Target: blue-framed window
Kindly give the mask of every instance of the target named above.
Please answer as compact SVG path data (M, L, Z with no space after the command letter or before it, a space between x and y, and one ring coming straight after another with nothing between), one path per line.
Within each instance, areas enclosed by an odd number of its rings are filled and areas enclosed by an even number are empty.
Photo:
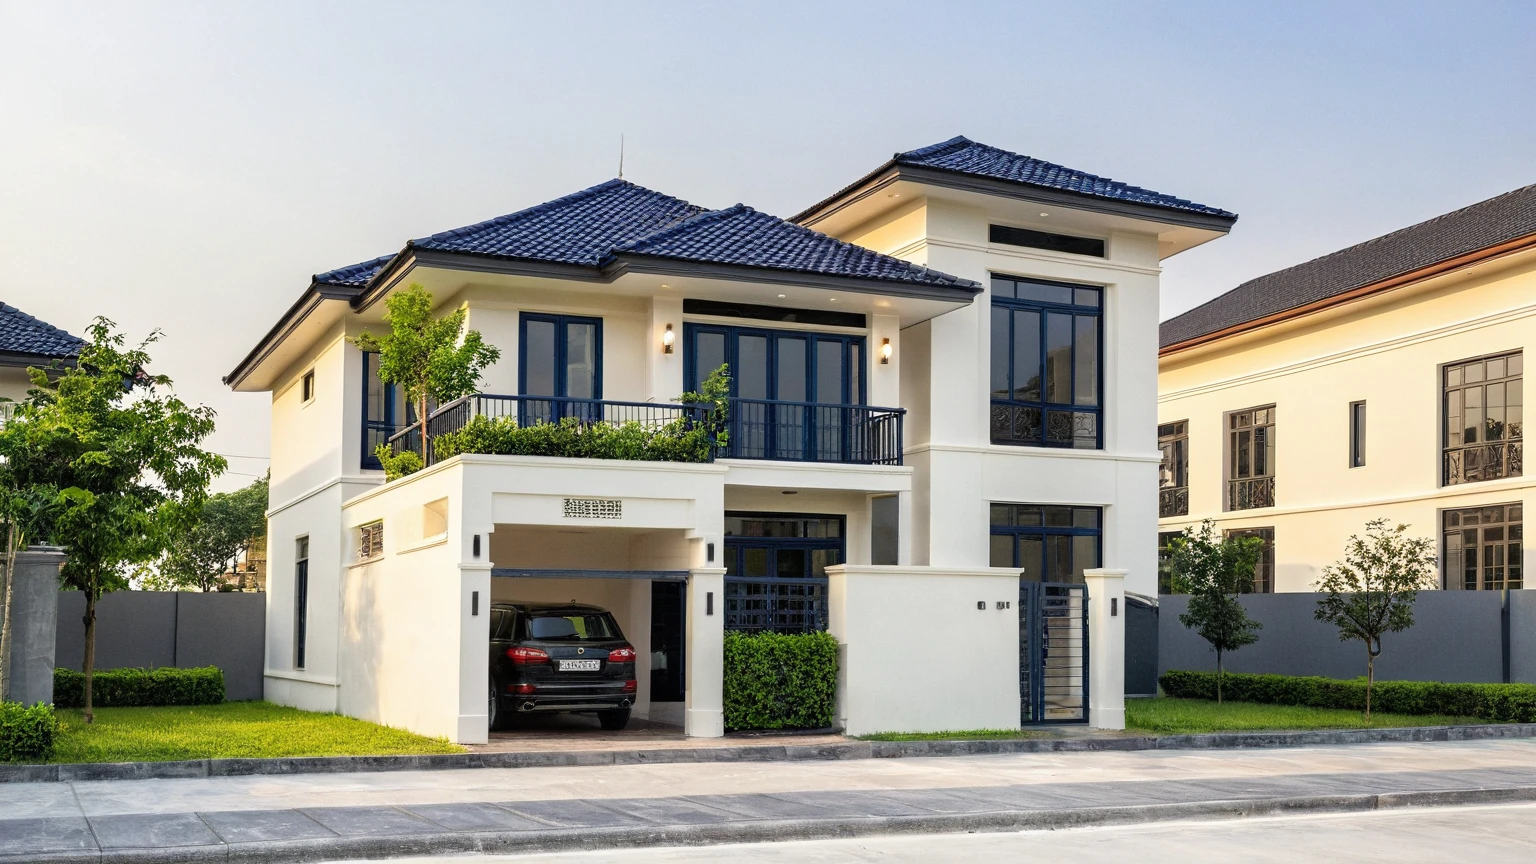
M990 506L990 566L1020 569L1025 579L1044 582L1083 583L1083 571L1101 566L1101 532L1102 512L1099 507L995 503Z
M725 520L725 629L732 631L771 631L785 633L824 631L827 627L827 576L824 568L846 561L845 520L842 516L776 513L727 513Z
M991 283L991 442L997 444L1098 449L1102 447L1103 350L1102 323L1102 289L1092 286L993 275Z
M416 421L416 412L404 397L401 385L386 385L378 376L379 356L375 351L362 353L362 398L361 469L378 469L382 467L375 454L376 447L406 426Z
M602 399L602 320L597 318L531 313L522 313L520 317L519 364L519 388L522 395L598 400Z

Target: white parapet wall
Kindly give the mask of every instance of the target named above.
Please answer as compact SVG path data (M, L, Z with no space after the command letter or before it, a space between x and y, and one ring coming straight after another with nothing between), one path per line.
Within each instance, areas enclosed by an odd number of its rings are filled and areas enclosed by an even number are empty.
M1089 597L1088 623L1089 647L1089 725L1099 729L1121 730L1125 728L1125 685L1124 666L1125 644L1125 613L1124 584L1126 580L1127 570L1095 568L1086 570L1084 575Z
M1018 570L1010 569L839 565L829 568L829 630L840 642L837 718L849 736L883 732L929 732L1020 727L1019 667Z

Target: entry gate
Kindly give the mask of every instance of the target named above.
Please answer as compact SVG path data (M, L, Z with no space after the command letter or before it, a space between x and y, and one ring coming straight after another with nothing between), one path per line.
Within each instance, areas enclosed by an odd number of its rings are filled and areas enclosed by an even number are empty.
M1021 724L1088 722L1088 605L1087 586L1082 584L1044 583L1021 579L1019 591Z

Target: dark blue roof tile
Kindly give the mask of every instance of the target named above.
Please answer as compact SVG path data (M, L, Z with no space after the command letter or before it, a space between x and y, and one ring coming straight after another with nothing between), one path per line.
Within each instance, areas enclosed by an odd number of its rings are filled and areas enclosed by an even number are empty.
M919 149L896 154L895 164L930 168L1065 191L1090 196L1234 219L1237 215L1228 211L1157 192L975 142L960 135L947 141Z
M8 352L61 358L75 356L84 344L84 340L5 303L0 303L0 352Z
M395 255L386 255L367 261L340 268L313 276L313 281L318 284L348 287L362 287L386 265Z

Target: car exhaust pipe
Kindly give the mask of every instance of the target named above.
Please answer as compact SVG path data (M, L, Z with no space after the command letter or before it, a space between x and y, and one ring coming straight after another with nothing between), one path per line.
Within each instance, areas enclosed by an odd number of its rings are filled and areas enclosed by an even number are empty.
M520 705L520 711L527 712L534 710L536 704L532 701L526 701Z
M622 699L618 706L620 708L627 708L631 706L631 702L627 699Z

